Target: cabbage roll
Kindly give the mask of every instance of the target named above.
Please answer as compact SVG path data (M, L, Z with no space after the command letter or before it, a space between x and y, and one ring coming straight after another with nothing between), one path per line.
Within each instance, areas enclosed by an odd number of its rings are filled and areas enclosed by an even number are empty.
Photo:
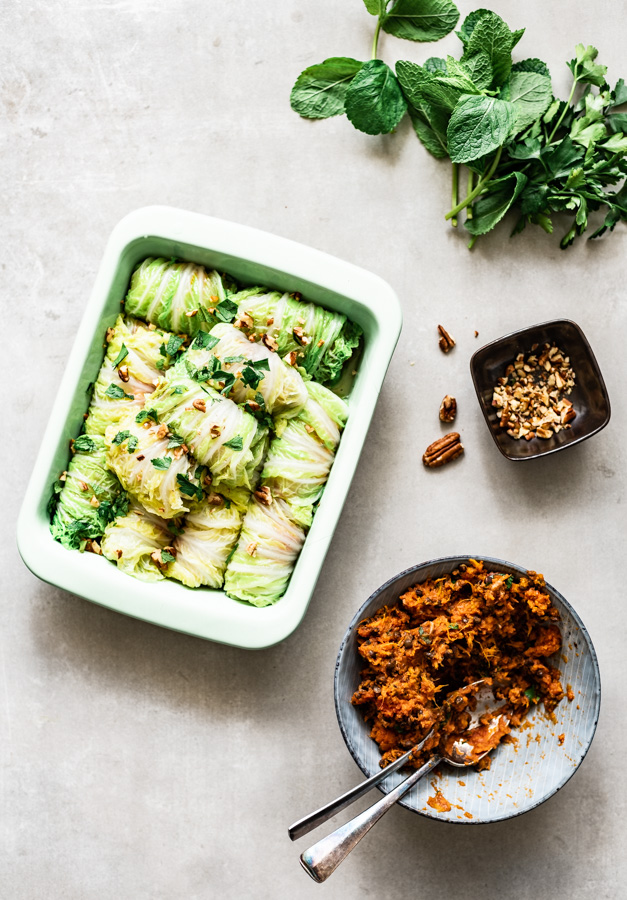
M274 498L262 502L256 495L250 501L243 523L242 530L235 552L225 569L225 592L234 599L243 600L260 607L274 603L284 594L295 563L305 539L305 531L291 520L289 507L281 500ZM257 493L263 495L263 490Z
M345 315L331 311L312 303L301 300L299 294L269 292L262 288L253 288L236 293L232 299L238 306L238 317L235 324L246 332L260 336L269 348L275 350L292 364L301 367L316 381L334 384L339 380L343 367L359 344L362 333L361 328L347 319Z
M62 474L54 486L53 493L48 509L53 516L51 530L53 537L69 549L84 549L86 541L92 541L103 534L106 526L116 515L124 514L128 506L128 499L115 475L107 470L104 437L82 435L72 443L73 455L66 472Z
M118 424L122 419L132 414L136 414L143 408L145 396L153 392L164 371L171 365L168 349L173 355L181 348L182 340L170 334L147 328L144 324L120 315L113 328L107 331L107 353L96 382L85 428L87 433L104 435L107 427Z
M340 431L345 425L348 413L347 404L326 388L314 382L306 384L309 398L304 408L297 417L287 420L277 421L277 435L272 441L262 472L261 481L263 486L269 489L272 496L279 497L286 502L295 521L307 529L311 525L314 504L318 502L323 492L335 455L335 451L340 439Z
M141 425L132 417L115 426L108 427L105 436L107 466L114 471L129 494L150 512L165 519L171 519L190 511L190 498L202 499L202 487L199 480L202 474L194 460L186 453L176 437L171 434L165 424L158 425L148 417Z
M288 365L275 353L259 342L252 342L239 330L230 324L220 324L213 327L209 334L202 333L197 336L186 356L186 360L198 370L204 370L209 377L207 382L216 389L221 389L238 404L248 403L253 410L261 409L269 414L296 415L308 399L305 384L297 369Z
M207 271L203 266L187 262L178 262L161 258L146 258L133 273L130 288L125 301L125 311L129 314L143 319L169 331L193 335L208 323L214 324L220 321L230 321L234 318L236 307L227 299L227 291L223 278L215 271Z
M169 551L175 536L169 531L167 521L150 513L138 503L133 502L125 516L117 518L106 527L101 545L103 555L116 563L120 570L143 581L156 581L164 578L169 563L173 557Z
M252 489L256 482L268 444L268 429L253 416L210 387L202 384L190 375L190 370L198 377L194 367L187 363L186 354L167 374L163 381L150 399L150 406L158 418L184 439L186 445L199 463L210 468L214 486L241 487Z
M237 542L246 508L246 502L242 505L216 493L212 493L192 510L186 517L183 524L183 533L174 540L173 551L174 559L168 567L168 576L178 580L187 586L194 588L203 585L213 588L222 587L227 561Z

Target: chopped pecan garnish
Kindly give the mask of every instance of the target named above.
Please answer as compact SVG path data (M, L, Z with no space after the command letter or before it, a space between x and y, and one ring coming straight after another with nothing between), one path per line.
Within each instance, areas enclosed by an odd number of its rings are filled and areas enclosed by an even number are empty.
M276 352L278 348L277 342L272 336L267 333L264 333L261 339L263 344L270 350Z
M198 308L187 311L186 311L185 315L189 318L196 316L198 313Z
M165 438L168 433L168 429L167 424L163 423L159 425L156 433L158 438L161 439Z
M235 324L237 328L253 328L254 323L253 319L249 313L244 312L240 316L238 320Z
M210 436L214 438L218 438L221 434L222 432L222 428L219 424L215 424L211 426L210 431Z
M295 339L301 346L305 346L311 342L311 337L307 336L303 331L302 327L297 326L293 328L293 335Z
M113 327L109 327L106 332L105 339L107 343L111 343L110 342L113 338L115 333L115 329Z
M426 467L439 467L450 461L454 460L464 452L464 448L461 443L459 433L452 432L437 440L428 446L423 456L423 462Z
M209 505L216 506L220 506L223 504L223 500L222 496L216 493L210 493L207 497L207 501Z
M100 502L96 496L97 495L93 495L90 500L90 505L95 508L99 508L100 504Z
M258 546L257 542L250 542L247 547L246 550L247 554L252 557L255 557L257 552L257 546Z
M79 481L79 485L80 489L82 492L86 492L89 490L89 486L86 482L82 481Z
M93 553L97 555L102 555L102 551L99 543L95 540L87 540L85 544L85 551Z
M118 373L120 378L122 382L127 383L129 380L129 371L127 365L122 365L118 367Z
M270 506L272 502L272 496L270 488L267 486L263 486L258 488L254 493L255 498L263 505Z
M274 323L274 319L275 318L272 317L268 318L266 323L267 327L269 327Z
M295 366L297 361L297 355L296 351L291 351L284 357L284 361L291 366Z
M247 400L245 405L253 412L259 411L261 408L260 404L253 400Z
M440 349L445 353L447 353L454 347L456 342L448 332L444 329L442 325L438 325L437 327L440 335L439 344Z
M203 413L207 412L206 411L206 405L205 401L200 399L193 400L192 406L197 410Z
M450 395L446 395L442 401L439 411L439 417L442 422L449 423L453 422L456 416L457 408L456 399Z

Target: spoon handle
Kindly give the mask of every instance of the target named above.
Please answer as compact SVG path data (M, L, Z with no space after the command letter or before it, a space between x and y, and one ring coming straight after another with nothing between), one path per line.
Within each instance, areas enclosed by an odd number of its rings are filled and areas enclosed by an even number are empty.
M369 791L389 775L404 766L413 753L419 752L430 735L432 731L417 745L384 768L329 803L299 820L288 828L288 834L292 840L296 840L314 829L351 804L357 799Z
M306 850L300 857L301 865L316 882L321 883L326 880L380 818L426 774L430 771L441 761L441 757L435 756L372 806Z

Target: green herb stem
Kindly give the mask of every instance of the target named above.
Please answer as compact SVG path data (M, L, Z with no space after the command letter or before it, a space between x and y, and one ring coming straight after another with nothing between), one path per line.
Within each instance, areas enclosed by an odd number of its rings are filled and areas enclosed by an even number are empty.
M377 23L374 34L372 46L372 55L371 57L373 60L377 58L378 46L378 42L381 29L382 21L381 16L377 21Z
M551 143L554 136L559 128L566 113L569 108L574 95L574 94L578 81L576 77L573 82L571 90L568 99L560 116L548 139L547 144Z
M449 220L458 214L462 210L468 206L484 189L490 180L497 168L502 154L503 147L499 147L491 166L484 176L480 179L475 188L469 193L465 199L458 204L446 214L445 219Z
M459 167L457 163L453 163L452 168L452 206L455 207L459 201L458 187L459 181ZM451 219L451 223L453 227L457 227L458 223L457 216L453 216Z
M469 250L472 250L476 241L478 237L478 235L473 235L469 241L467 246Z
M474 174L472 170L468 168L467 187L467 196L471 194L474 186ZM473 218L473 212L472 205L468 205L466 213L467 219L470 220Z

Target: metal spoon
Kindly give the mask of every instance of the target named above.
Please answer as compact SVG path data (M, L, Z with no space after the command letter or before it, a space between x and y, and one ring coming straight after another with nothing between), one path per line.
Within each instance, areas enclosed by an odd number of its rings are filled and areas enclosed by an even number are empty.
M475 766L490 750L475 756L473 745L463 738L480 724L480 719L490 708L490 702L495 703L491 687L487 685L477 693L477 704L466 729L451 742L451 749L445 757L441 751L372 806L305 851L300 857L301 865L316 882L321 883L326 880L379 819L425 775L443 761L457 767ZM495 731L505 714L500 714L489 725ZM356 793L356 788L343 797L351 795L351 800L365 792ZM342 797L328 806L334 806L334 811L347 805L349 801L336 808L335 803L342 801ZM383 770L383 778L392 770L388 767ZM299 826L300 822L291 827L291 831ZM319 813L327 812L325 806ZM326 819L316 819L316 824ZM308 819L312 819L317 813L313 813ZM413 748L406 756L418 749Z

